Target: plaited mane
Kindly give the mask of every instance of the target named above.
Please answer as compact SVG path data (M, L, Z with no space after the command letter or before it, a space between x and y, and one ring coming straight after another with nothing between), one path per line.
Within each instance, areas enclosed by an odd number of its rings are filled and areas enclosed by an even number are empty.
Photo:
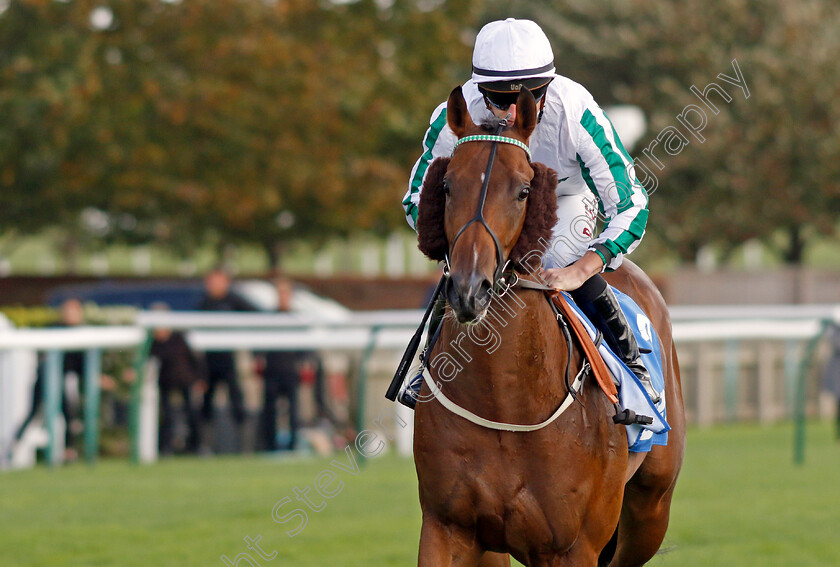
M545 251L546 245L539 242L547 243L551 241L552 230L556 222L556 208L557 204L555 192L557 173L540 163L533 163L534 175L528 200L522 231L510 254L510 258L518 265L525 259L528 265L519 267L526 270L538 270L539 259ZM443 181L450 158L438 158L431 164L427 173L421 194L417 219L418 247L426 256L433 260L443 260L449 249L444 227L445 197Z

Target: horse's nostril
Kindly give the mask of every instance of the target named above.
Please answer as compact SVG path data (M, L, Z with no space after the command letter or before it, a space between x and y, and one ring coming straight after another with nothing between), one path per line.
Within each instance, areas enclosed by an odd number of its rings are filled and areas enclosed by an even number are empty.
M454 283L454 278L450 277L446 282L445 287L445 296L450 306L457 311L459 310L461 305L460 296L458 290L458 286Z
M463 323L475 320L489 305L492 285L491 281L482 275L475 273L466 275L455 272L446 283L445 292L447 300L457 315L459 321Z
M492 288L491 282L487 278L483 278L474 289L473 297L475 298L476 306L479 308L485 308L490 300L490 292Z

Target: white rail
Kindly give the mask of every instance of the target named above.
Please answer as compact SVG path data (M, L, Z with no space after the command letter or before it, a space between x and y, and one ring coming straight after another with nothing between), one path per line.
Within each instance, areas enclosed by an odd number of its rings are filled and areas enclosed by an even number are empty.
M788 319L777 320L771 319L759 319L755 320L728 320L708 321L672 322L674 340L678 343L694 343L714 340L718 341L737 340L767 340L808 339L820 333L822 328L821 320L817 319L796 320Z
M101 349L112 349L132 347L137 347L144 339L146 334L143 328L135 326L115 326L103 327L82 326L70 328L29 329L13 329L0 331L0 350L31 349L44 351L51 350L67 351L72 350Z
M794 305L740 305L722 306L718 305L696 306L669 306L671 317L674 322L701 321L750 320L762 319L783 320L800 320L809 319L832 320L840 322L840 304L798 304Z
M367 347L372 339L376 348L400 349L405 345L422 317L422 310L356 312L346 318L320 318L297 314L264 313L178 312L140 311L133 326L83 327L60 329L12 329L0 331L0 351L19 349L58 350L112 349L135 347L142 343L147 330L162 327L189 331L188 338L193 347L202 350L256 349L261 350L332 349L358 349ZM820 333L821 321L830 320L840 323L840 305L805 305L793 306L672 307L671 312L676 342L694 342L718 340L806 339Z
M19 413L21 401L27 396L31 376L12 360L22 351L40 351L49 353L54 368L52 382L58 383L59 351L86 350L95 368L103 350L135 349L144 343L151 328L168 328L184 330L193 349L207 351L234 350L345 350L370 352L373 348L399 352L405 347L422 317L422 310L353 312L346 316L315 317L299 314L258 313L158 312L138 312L134 326L82 327L58 329L0 329L0 445L13 432L12 413ZM826 321L840 322L840 304L832 305L744 306L721 307L713 306L672 307L671 312L675 340L679 343L730 342L745 340L808 340L818 337ZM85 378L91 383L91 391L99 390L93 376ZM54 398L51 403L53 415L57 410L58 403Z

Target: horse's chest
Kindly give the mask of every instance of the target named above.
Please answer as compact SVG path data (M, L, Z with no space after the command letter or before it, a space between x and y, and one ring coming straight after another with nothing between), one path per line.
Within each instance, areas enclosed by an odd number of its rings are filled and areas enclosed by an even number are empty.
M541 549L560 553L577 540L588 515L594 514L617 522L626 464L626 438L622 428L614 427L603 418L604 410L591 402L586 410L575 406L556 423L542 430L524 434L478 430L472 425L455 421L437 406L423 407L416 417L415 452L422 506L444 522L474 529L484 545L492 549Z
M575 541L582 522L581 512L587 509L592 496L592 484L573 464L579 459L572 443L567 447L555 438L553 447L499 443L494 447L485 444L482 448L450 445L449 450L437 454L449 454L450 458L433 472L424 468L420 481L423 507L447 522L475 528L480 539L492 547L497 544L500 549L511 544L511 534L527 535L527 547L543 547L549 549L564 549ZM421 455L417 471L424 467Z

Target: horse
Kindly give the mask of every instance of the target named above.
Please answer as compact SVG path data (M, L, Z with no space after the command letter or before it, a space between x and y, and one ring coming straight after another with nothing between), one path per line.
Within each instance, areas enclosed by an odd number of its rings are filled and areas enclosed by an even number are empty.
M678 364L667 307L657 289L642 270L627 260L606 279L634 299L649 317L659 336L664 371L670 432L667 446L656 446L648 453L629 453L625 428L613 423L614 406L591 379L574 393L562 375L566 366L579 375L587 368L581 348L566 341L544 291L514 285L514 280L533 280L556 218L556 174L544 165L530 162L526 146L538 120L534 98L526 88L518 96L515 122L497 133L520 144L494 142L487 127L473 124L459 86L447 101L447 123L457 137L484 136L456 146L451 158L440 158L431 164L421 196L417 225L420 250L433 259L446 260L449 277L443 292L447 305L438 336L428 356L430 375L439 388L433 393L428 381L423 385L415 412L414 452L422 517L418 559L419 567L509 566L511 555L528 567L609 565L613 567L641 566L659 550L668 526L670 505L684 454L685 424ZM439 394L444 393L451 402L482 419L509 424L534 424L553 414L563 398L575 398L560 417L543 428L528 432L501 431L476 424L442 406Z

